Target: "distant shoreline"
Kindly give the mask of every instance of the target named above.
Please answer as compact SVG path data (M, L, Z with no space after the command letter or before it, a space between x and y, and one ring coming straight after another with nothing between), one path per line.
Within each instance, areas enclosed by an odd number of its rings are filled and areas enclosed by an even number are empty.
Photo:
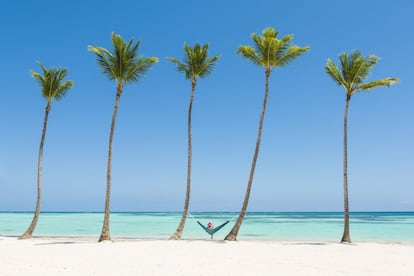
M265 239L243 238L238 240L235 242L252 243L275 243L283 245L318 245L341 244L339 240L335 241L319 240L321 241L298 240L276 239ZM34 235L30 240L34 242L51 241L63 243L98 243L98 235L94 236L40 236ZM110 242L116 243L131 242L161 241L169 241L169 237L132 237L112 236ZM390 245L399 245L414 246L414 241L397 242L393 241L357 241L350 244L343 244L346 245L362 245L367 244ZM229 241L225 241L222 239L211 239L207 237L205 238L183 238L179 241L195 242L199 241L202 242L223 243L221 242L229 243ZM0 241L3 239L17 239L18 235L0 235Z

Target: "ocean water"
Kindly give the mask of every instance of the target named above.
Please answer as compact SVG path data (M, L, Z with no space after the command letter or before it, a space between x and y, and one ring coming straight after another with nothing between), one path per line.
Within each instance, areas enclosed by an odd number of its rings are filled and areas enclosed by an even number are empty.
M258 239L267 240L325 242L336 242L340 240L343 229L343 214L339 212L256 212L254 213L247 213L239 233L238 240L245 240ZM414 212L360 212L351 214L351 237L354 242L393 242L410 243L414 242ZM167 212L120 212L112 213L110 222L111 234L112 238L168 238L175 231L181 217L181 213ZM103 219L103 213L93 213L43 212L40 217L34 236L63 236L86 237L99 237ZM197 220L206 225L210 221L217 226L231 218L231 222L215 234L214 239L222 239L229 232L237 217L238 213L220 213L198 212L188 217L183 235L183 239L208 239L209 235L196 223ZM28 212L0 212L0 235L17 236L24 232L31 221L33 214Z

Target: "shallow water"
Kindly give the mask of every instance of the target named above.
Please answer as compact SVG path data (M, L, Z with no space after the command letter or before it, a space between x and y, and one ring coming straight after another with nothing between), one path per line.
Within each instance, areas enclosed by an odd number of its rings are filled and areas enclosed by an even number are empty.
M239 233L239 239L264 239L298 241L338 241L341 237L343 229L343 214L338 212L256 212L254 213L247 213ZM396 242L414 242L414 212L360 212L351 214L351 237L353 241ZM181 213L165 212L125 212L125 213L111 213L110 227L112 237L157 238L167 238L175 231L181 217ZM88 213L46 212L41 214L34 236L67 236L98 237L102 226L103 213ZM217 226L227 220L232 219L224 228L215 234L214 239L222 239L230 230L237 217L238 213L193 213L187 218L183 238L210 238L196 222L198 220L205 225L210 221ZM31 221L33 214L28 212L0 212L0 235L17 236L24 232Z

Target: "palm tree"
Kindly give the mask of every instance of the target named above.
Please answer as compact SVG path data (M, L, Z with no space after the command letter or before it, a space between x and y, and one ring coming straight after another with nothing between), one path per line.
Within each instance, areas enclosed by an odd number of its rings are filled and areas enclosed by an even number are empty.
M193 48L192 48L186 44L184 46L185 56L182 62L177 59L169 56L168 59L177 65L177 72L185 72L185 78L191 80L191 93L188 111L188 151L187 174L187 181L184 208L180 222L175 232L170 239L177 240L181 238L185 223L189 207L190 196L191 180L192 150L192 141L191 122L192 106L198 77L203 78L211 74L214 68L216 61L220 58L220 54L210 58L208 56L208 43L202 46L197 42Z
M286 36L279 39L277 37L278 33L272 28L267 28L262 32L262 36L253 33L251 36L255 46L239 46L237 53L254 64L262 67L265 71L265 92L260 119L257 138L246 191L242 207L237 220L234 226L225 239L233 241L237 239L237 236L246 212L247 208L257 160L259 152L261 140L264 117L267 103L269 79L273 67L282 67L287 65L303 53L309 50L309 47L300 47L295 45L291 45L291 40L294 38L292 34Z
M31 223L27 229L18 239L27 239L31 238L38 221L40 213L42 190L42 167L43 149L46 133L47 123L52 100L61 100L72 87L73 85L73 81L69 80L62 82L67 75L67 69L53 68L48 69L44 67L42 63L38 62L43 72L43 76L39 72L32 71L31 75L37 80L41 88L42 97L44 97L47 101L45 112L43 127L39 149L38 160L37 187L37 196L35 212Z
M117 85L116 92L116 96L112 118L109 139L109 144L107 164L107 177L104 220L102 230L99 241L110 240L109 220L110 216L111 173L112 165L112 145L116 119L120 98L125 84L133 82L138 82L152 66L154 62L158 62L158 58L154 57L147 58L143 56L138 56L138 50L140 43L140 41L134 44L133 38L127 44L121 36L114 33L112 33L112 42L114 50L113 53L102 47L88 46L88 50L96 54L97 62L103 74L107 76L111 80L115 80Z
M354 51L348 57L348 53L343 53L339 56L340 64L340 70L329 58L325 67L325 71L330 78L345 89L346 95L346 99L344 115L344 145L343 168L344 209L344 231L340 242L351 242L350 234L349 219L348 185L348 170L347 147L347 125L349 105L351 98L351 96L360 91L367 91L382 86L389 86L400 81L398 78L386 78L369 82L364 82L368 77L373 66L378 62L379 58L376 56L371 54L364 58L359 51Z

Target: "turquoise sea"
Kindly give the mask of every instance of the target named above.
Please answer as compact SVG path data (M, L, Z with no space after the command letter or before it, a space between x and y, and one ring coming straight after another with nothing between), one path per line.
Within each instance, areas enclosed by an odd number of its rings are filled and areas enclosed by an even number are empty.
M249 240L253 239L322 242L337 242L341 237L343 229L343 214L339 212L253 212L246 215L239 234L239 240ZM351 237L354 242L365 242L369 241L380 242L414 242L414 212L357 212L351 214ZM111 237L116 238L168 238L175 230L181 217L181 213L167 212L119 212L111 214ZM103 213L61 212L42 212L34 236L62 236L85 237L99 237L103 219ZM183 235L183 239L208 239L209 237L195 221L198 220L205 225L210 221L217 226L229 219L234 219L221 230L215 234L214 239L222 239L230 230L238 214L234 212L219 213L197 212L188 217ZM32 212L0 212L0 235L9 236L18 236L26 229L32 218Z

